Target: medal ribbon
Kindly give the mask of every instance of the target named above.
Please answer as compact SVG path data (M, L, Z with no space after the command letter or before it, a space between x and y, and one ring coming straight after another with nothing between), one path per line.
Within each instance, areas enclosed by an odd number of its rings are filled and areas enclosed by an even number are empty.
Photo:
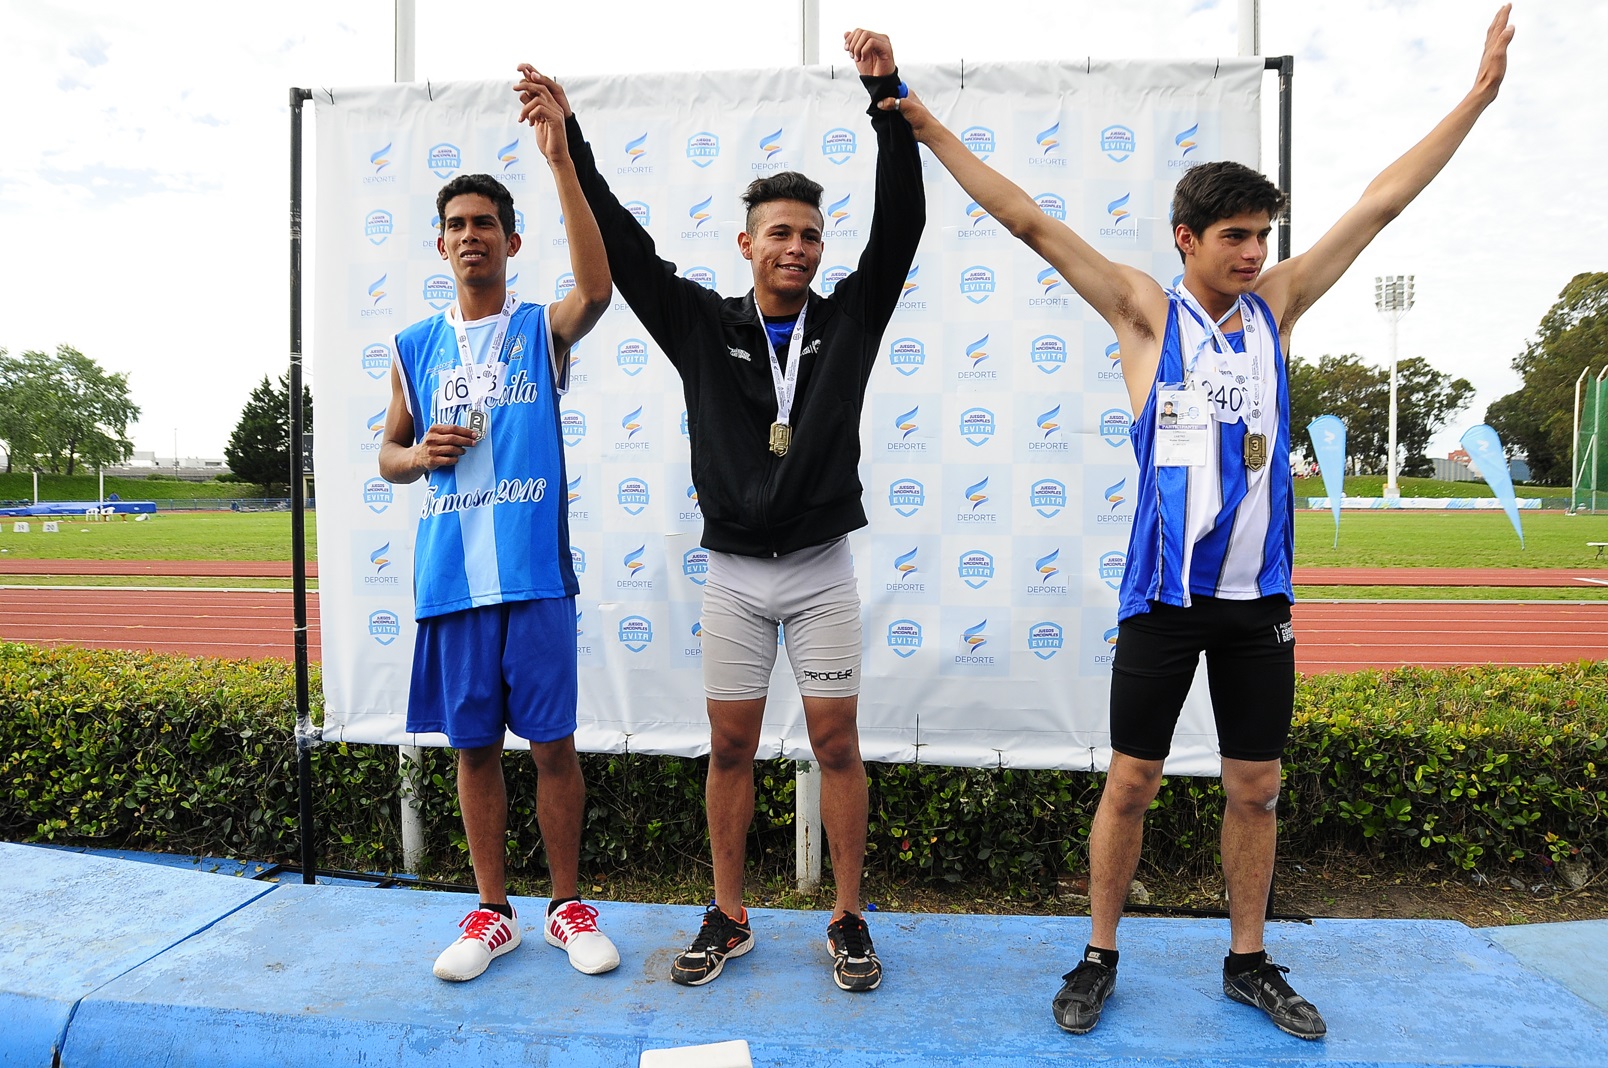
M1193 381L1200 356L1208 344L1214 344L1218 354L1218 371L1225 375L1232 374L1230 359L1234 353L1221 328L1238 310L1241 314L1243 332L1247 335L1254 333L1254 307L1243 295L1236 299L1222 317L1214 319L1187 288L1181 284L1174 288L1173 293L1200 324L1208 329L1208 334L1198 344L1185 370L1187 379ZM1248 430L1260 431L1260 415L1265 387L1262 371L1262 345L1250 345L1248 336L1245 355L1250 359L1250 375L1254 388L1249 411L1241 417L1246 423ZM1255 427L1251 421L1250 412L1257 413Z
M802 341L805 325L805 309L801 308L795 323L789 344L785 377L761 312L760 317L761 332L765 339L777 402L776 422L782 426L790 426L790 413L795 396L797 379L802 358Z
M460 310L456 302L445 317L454 330L461 366L467 380L472 383L476 379L475 363L468 336L467 326L462 319ZM488 366L502 362L502 350L511 316L520 304L519 298L510 292L507 296L494 328L487 360ZM488 394L475 391L471 396L469 407L473 410L483 410Z

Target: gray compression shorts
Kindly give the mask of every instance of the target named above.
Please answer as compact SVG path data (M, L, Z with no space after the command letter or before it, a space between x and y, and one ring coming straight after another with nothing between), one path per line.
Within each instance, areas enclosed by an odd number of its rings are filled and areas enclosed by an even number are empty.
M766 696L779 645L778 624L801 695L808 697L849 698L859 693L862 650L861 606L846 536L777 558L749 557L710 551L702 614L702 659L706 696L713 700L748 700Z

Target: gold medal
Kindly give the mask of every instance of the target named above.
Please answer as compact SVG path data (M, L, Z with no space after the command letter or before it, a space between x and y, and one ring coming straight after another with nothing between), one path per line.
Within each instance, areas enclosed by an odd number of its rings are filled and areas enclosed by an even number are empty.
M1266 436L1260 433L1248 433L1244 439L1243 451L1245 466L1250 471L1260 471L1268 461Z
M791 426L777 422L771 425L770 432L770 451L778 457L782 457L786 455L789 449L791 437Z

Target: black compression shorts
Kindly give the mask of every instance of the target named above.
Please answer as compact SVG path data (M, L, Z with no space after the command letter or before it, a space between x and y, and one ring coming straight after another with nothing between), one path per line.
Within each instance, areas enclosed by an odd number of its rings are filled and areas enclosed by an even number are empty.
M1113 750L1141 760L1163 760L1168 755L1179 715L1202 653L1206 656L1208 680L1221 755L1234 760L1261 761L1280 759L1287 741L1293 709L1295 675L1294 642L1289 601L1280 595L1248 601L1195 596L1189 609L1152 602L1150 611L1121 621L1113 665L1110 723Z

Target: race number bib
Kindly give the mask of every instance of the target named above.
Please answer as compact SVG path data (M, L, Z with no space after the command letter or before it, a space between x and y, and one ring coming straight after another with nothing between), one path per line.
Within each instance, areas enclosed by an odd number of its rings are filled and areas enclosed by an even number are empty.
M437 397L438 408L443 409L471 404L473 400L473 392L470 379L461 368L455 368L442 372Z
M1202 375L1198 381L1198 389L1204 398L1211 416L1220 423L1233 423L1242 421L1254 406L1253 383L1244 376L1219 371Z

